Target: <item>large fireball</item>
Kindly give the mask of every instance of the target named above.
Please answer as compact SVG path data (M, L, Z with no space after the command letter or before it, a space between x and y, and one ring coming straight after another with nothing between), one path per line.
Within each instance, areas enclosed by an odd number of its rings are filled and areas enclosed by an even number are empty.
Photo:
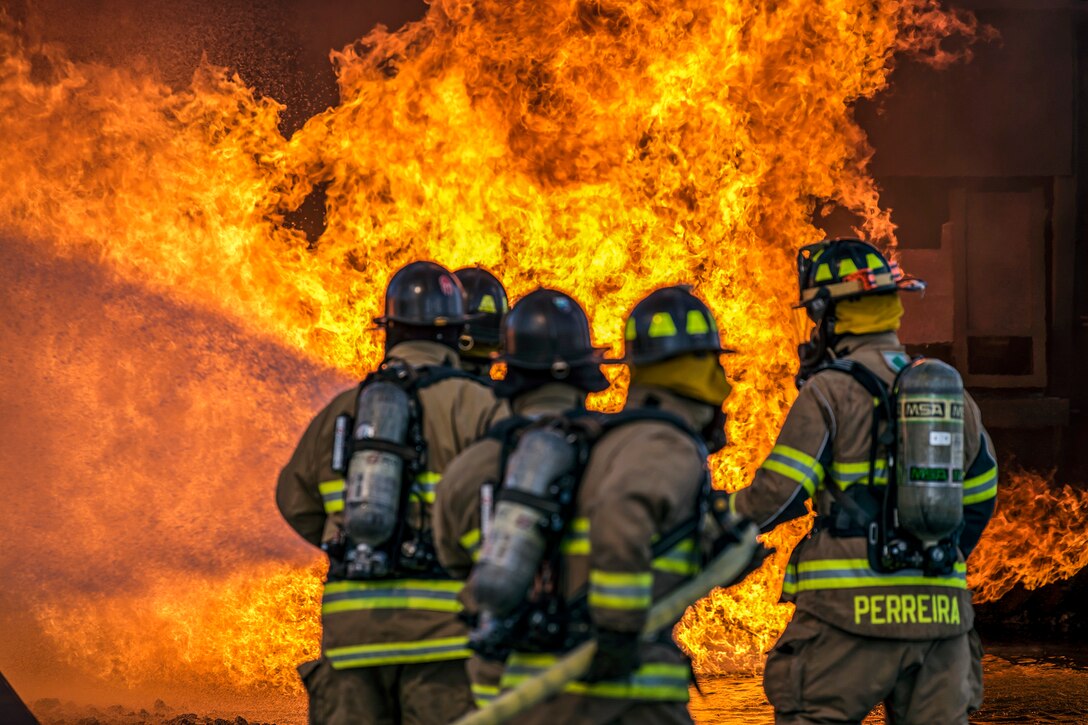
M734 354L726 361L736 387L728 403L730 447L712 461L717 487L742 487L769 449L793 396L795 357L790 327L795 249L822 237L812 218L828 204L856 214L861 232L890 245L894 228L866 168L870 152L851 105L885 88L897 52L919 55L940 66L956 57L943 44L952 36L971 39L978 29L970 16L941 12L935 0L683 0L678 2L434 0L425 19L394 33L379 29L334 56L342 101L285 139L276 127L281 107L218 67L200 67L189 87L176 93L139 70L73 63L59 47L29 47L13 28L0 26L0 231L44 256L95 261L129 285L212 315L353 377L379 360L379 340L369 329L391 271L414 259L433 259L452 268L479 263L497 272L516 298L539 284L566 290L590 309L596 338L618 350L623 316L640 297L661 284L690 283L711 306ZM33 614L70 664L125 684L188 683L298 691L293 666L316 653L321 563L305 566L262 539L259 525L215 534L215 567L198 560L184 572L153 570L124 588L42 597ZM808 523L800 522L771 537L780 552L748 584L712 596L691 610L676 632L704 672L756 661L790 616L776 600L785 555ZM174 517L146 523L134 488L131 521L161 527L163 537L193 535L219 508L204 486L189 485L171 500ZM327 185L327 231L313 243L281 222L318 183ZM234 508L271 497L272 477L239 475L238 468L229 483ZM111 543L111 563L146 564L105 532L102 507L87 504L77 514ZM251 404L239 407L265 425L305 417ZM283 431L269 451L284 461L299 430ZM183 430L199 436L203 406L188 404ZM619 405L624 379L594 403L603 408ZM61 552L59 561L74 570L92 563ZM124 455L105 459L124 484ZM1035 584L1085 564L1068 560L1060 572L1033 577ZM104 397L89 404L90 416L117 402ZM1013 518L994 522L1006 537L1019 526ZM194 464L192 477L228 485Z

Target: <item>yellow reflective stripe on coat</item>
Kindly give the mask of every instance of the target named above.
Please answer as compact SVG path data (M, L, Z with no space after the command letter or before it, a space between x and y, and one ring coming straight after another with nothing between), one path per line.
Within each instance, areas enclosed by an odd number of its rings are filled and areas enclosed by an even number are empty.
M561 543L561 553L569 555L588 555L590 552L589 532L590 528L589 519L585 517L577 517L571 521L567 534Z
M500 690L498 685L487 685L476 683L471 683L471 689L477 708L482 709L485 707L498 696Z
M344 669L394 664L432 662L459 659L467 659L472 653L467 646L467 637L460 636L409 642L394 642L332 648L325 650L324 654L334 669Z
M324 482L318 484L318 490L321 496L325 512L329 514L343 511L344 505L345 483L345 479L337 479Z
M700 571L701 567L696 551L694 539L687 539L682 541L669 551L653 560L651 565L654 570L682 576L691 576Z
M997 496L997 468L995 464L980 475L969 478L964 481L963 496L963 504L968 505L982 502Z
M433 504L436 497L436 488L442 478L442 474L431 472L423 472L416 477L411 490L412 496L429 504Z
M831 477L842 490L856 483L860 483L868 486L870 466L868 461L846 463L837 461L832 463L830 470ZM874 485L888 485L888 468L886 460L877 459L873 481Z
M620 610L635 610L648 608L652 602L653 573L648 571L634 573L612 572L591 569L589 573L589 581L588 602L590 607Z
M814 458L804 452L783 444L776 444L760 468L777 473L790 479L801 485L809 496L813 498L817 486L822 479L824 474L823 466Z
M574 694L615 699L648 700L674 702L687 702L689 697L690 669L687 664L659 663L650 663L644 665L631 675L622 679L595 683L573 682L565 686L564 692ZM509 656L502 678L502 690L511 689L546 670L557 662L559 656L552 654L533 654L514 652Z
M909 569L891 573L882 573L872 570L867 559L830 559L805 561L787 566L782 590L784 594L793 594L803 591L809 591L873 587L928 586L966 589L966 564L961 562L954 565L954 571L946 576L936 577L924 576L919 569Z
M473 528L459 538L459 543L464 550L469 554L473 562L478 561L481 547L481 532L479 528Z
M331 581L326 583L322 599L322 614L326 616L349 611L384 609L406 609L458 613L463 608L457 598L464 584L460 581L436 580L393 580L389 581Z

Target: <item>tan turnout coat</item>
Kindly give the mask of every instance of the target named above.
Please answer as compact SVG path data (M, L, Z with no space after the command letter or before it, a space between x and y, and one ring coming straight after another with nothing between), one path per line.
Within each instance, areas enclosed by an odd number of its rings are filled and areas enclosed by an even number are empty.
M323 655L337 669L467 658L466 630L458 619L460 582L448 580L327 581L322 601ZM358 386L341 393L313 419L279 478L276 494L277 504L286 521L306 540L316 546L335 537L342 524L344 479L331 469L334 422L339 413L354 415ZM427 472L418 478L412 490L415 500L429 509L442 485L442 475L454 457L482 436L492 425L508 415L508 407L482 382L461 378L449 378L419 391L427 450ZM389 351L389 357L401 358L413 366L459 366L457 354L445 346L425 341L403 342Z

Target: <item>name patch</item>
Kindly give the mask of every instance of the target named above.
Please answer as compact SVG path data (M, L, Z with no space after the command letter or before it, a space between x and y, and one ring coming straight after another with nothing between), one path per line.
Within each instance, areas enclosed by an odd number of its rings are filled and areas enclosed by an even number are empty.
M854 597L854 608L855 624L887 625L892 624L960 624L959 597L942 594L878 594L876 595L858 595Z

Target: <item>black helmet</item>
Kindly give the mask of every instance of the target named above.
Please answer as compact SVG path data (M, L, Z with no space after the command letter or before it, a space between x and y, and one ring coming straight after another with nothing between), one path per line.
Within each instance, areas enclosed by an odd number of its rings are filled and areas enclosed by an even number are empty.
M467 301L467 310L471 317L468 326L469 334L475 344L485 347L496 348L500 342L501 321L509 308L507 294L502 284L494 275L480 267L468 267L453 272L464 288Z
M629 364L642 365L654 363L691 352L705 352L714 353L733 352L722 346L714 316L704 302L691 293L689 285L680 285L657 289L637 304L626 321L624 361Z
M800 299L797 306L809 308L814 313L813 306L826 308L827 303L850 298L901 291L919 291L925 289L925 281L904 275L896 263L890 261L873 245L857 239L844 238L828 240L804 246L799 250L797 260Z
M504 350L499 359L511 366L532 370L548 370L558 374L577 366L602 364L605 349L592 346L587 315L579 304L568 295L554 290L540 288L530 293L516 303L504 320L502 325Z
M442 327L452 325L462 325L468 320L464 290L456 277L442 266L432 262L412 262L395 273L387 287L385 297L385 314L374 321L381 327L391 322L424 327Z

